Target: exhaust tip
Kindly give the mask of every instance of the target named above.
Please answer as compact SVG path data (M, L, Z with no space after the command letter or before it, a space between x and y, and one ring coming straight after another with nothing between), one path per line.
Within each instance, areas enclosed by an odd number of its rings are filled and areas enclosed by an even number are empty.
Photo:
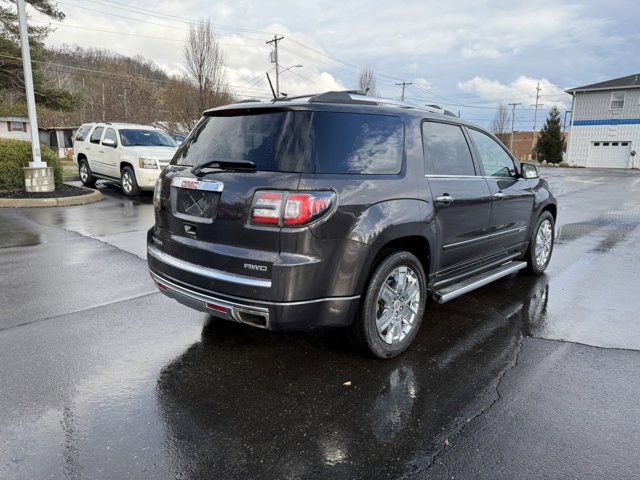
M246 310L238 308L234 308L234 316L237 321L243 323L251 325L255 327L262 328L268 328L268 313L260 313L253 311Z

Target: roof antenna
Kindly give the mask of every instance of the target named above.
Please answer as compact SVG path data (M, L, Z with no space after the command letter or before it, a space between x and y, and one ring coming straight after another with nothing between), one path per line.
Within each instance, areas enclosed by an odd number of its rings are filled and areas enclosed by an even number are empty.
M277 100L277 97L274 89L268 72L266 72L266 74L269 84L270 87L273 95L274 100Z

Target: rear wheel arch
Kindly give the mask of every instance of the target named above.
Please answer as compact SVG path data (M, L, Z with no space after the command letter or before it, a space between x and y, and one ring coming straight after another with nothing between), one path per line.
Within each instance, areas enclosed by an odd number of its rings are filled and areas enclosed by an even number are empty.
M408 251L417 257L420 261L427 278L432 270L431 265L432 254L431 247L431 243L425 236L416 234L414 235L399 236L392 239L387 239L374 247L367 265L367 268L363 269L363 274L358 286L358 290L362 292L366 289L369 281L377 266L389 256L395 252L402 251Z

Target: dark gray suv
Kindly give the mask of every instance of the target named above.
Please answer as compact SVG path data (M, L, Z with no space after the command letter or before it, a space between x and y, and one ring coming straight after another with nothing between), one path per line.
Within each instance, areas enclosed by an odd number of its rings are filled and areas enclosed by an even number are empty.
M329 92L324 94L262 102L243 102L207 111L162 174L154 190L155 226L148 232L148 263L153 278L162 292L189 306L221 318L275 330L331 326L349 326L358 345L377 357L390 358L404 351L418 333L429 297L439 304L524 268L536 274L546 270L553 248L557 202L533 165L519 164L493 135L444 111L364 96L356 92Z

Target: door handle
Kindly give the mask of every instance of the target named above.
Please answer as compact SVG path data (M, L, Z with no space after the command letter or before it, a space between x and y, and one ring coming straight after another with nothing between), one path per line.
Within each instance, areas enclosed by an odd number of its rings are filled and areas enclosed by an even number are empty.
M455 199L448 194L446 192L444 195L437 197L437 203L438 203L444 206L449 206L449 205L453 204L454 200Z
M104 153L104 150L99 150L99 153Z
M505 198L506 195L505 194L501 192L498 192L493 195L493 198L497 200L501 200Z

